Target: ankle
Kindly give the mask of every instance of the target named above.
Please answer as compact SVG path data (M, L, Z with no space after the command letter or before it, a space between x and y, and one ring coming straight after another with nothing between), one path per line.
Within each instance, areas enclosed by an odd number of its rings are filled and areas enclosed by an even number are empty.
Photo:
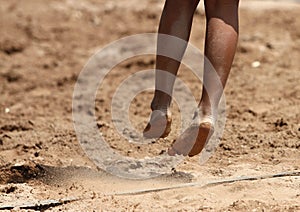
M168 101L156 101L154 98L152 102L151 101L151 106L150 106L152 111L157 110L164 111L168 111L170 107L170 102Z
M212 124L213 125L215 124L217 117L217 109L214 109L210 107L200 106L199 105L195 112L193 120L194 119L199 119L197 120L201 123L208 122Z
M215 110L210 106L202 105L198 105L197 110L201 116L211 116L213 115Z
M151 109L152 111L156 111L157 110L162 112L166 114L167 114L169 110L169 106L167 105L163 105L151 104Z

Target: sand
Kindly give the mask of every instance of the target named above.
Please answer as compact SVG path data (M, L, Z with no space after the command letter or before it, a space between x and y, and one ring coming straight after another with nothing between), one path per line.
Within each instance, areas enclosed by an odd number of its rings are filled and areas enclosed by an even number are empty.
M240 12L240 37L237 52L228 84L225 90L226 100L226 125L221 141L212 157L204 164L200 165L198 157L187 158L172 170L173 174L143 181L119 179L98 169L82 149L77 139L72 120L72 97L75 83L80 72L87 61L96 51L109 43L125 36L139 33L156 32L163 2L154 0L142 2L134 0L116 2L100 0L83 0L79 3L74 0L60 0L44 1L39 0L13 1L0 0L0 174L0 207L7 205L22 205L26 203L34 203L39 200L58 200L64 198L73 198L77 200L61 205L53 205L43 208L52 211L296 211L300 210L300 176L292 176L251 181L243 181L203 187L188 187L136 195L115 195L121 192L174 186L184 183L196 182L203 184L216 180L235 178L242 176L255 176L300 170L300 88L299 55L300 37L299 4L249 1L242 1ZM122 155L136 158L151 157L159 154L169 146L180 132L180 116L178 107L175 103L171 106L175 121L170 136L147 145L137 145L129 142L117 133L111 120L111 99L119 83L135 72L153 68L155 61L153 55L136 57L122 62L113 69L99 88L96 100L96 120L100 131L110 146ZM136 96L132 102L129 112L130 119L137 130L142 131L147 122L150 112L151 91L146 91ZM204 27L205 21L202 6L198 7L194 20L191 43L203 50ZM181 66L179 77L189 86L198 101L202 85L186 66Z

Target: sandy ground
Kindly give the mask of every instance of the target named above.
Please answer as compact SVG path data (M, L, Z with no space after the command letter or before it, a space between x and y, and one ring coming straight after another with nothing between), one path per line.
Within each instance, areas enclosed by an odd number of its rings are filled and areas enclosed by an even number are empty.
M300 211L300 178L296 176L252 181L245 181L205 187L193 187L136 195L117 196L112 194L126 191L164 187L190 182L199 182L204 184L212 180L232 178L240 176L254 176L300 170L300 83L299 60L300 52L300 6L294 3L278 3L242 1L240 12L240 36L239 45L229 81L225 91L227 103L227 120L222 140L215 153L206 164L200 165L197 158L188 158L178 166L173 174L145 181L139 181L119 179L102 172L89 160L82 150L77 140L72 121L72 94L77 77L87 60L94 52L110 42L127 35L156 31L163 2L155 0L141 2L134 0L116 2L100 0L62 0L41 1L43 0L10 1L0 0L0 7L0 194L0 206L16 205L50 199L75 198L79 200L60 205L43 208L52 211L236 211ZM117 133L111 121L110 102L118 83L137 71L153 68L154 62L153 56L129 59L115 67L99 89L96 101L97 121L99 129L112 147L124 155L135 157L153 156L158 154L169 146L179 133L178 109L176 103L172 106L175 119L172 134L166 139L157 141L146 147L130 144ZM138 130L142 130L148 119L152 92L145 92L135 98L130 109L131 120ZM191 42L203 50L204 24L204 13L200 5L194 20ZM182 66L179 77L187 83L198 100L202 86L186 67ZM254 61L260 61L260 67L253 66Z

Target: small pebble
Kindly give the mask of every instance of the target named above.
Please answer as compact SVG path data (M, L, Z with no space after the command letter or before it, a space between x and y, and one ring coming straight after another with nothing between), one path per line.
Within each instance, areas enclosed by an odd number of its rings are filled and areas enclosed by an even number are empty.
M250 65L254 68L256 68L260 67L261 63L259 61L255 61Z

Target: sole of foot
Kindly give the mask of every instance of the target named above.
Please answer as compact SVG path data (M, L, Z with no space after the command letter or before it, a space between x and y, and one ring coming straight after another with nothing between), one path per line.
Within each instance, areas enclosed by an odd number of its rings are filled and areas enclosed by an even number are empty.
M151 114L150 120L147 125L143 132L144 139L145 138L149 139L156 138L164 138L168 136L171 130L171 125L172 121L171 114L169 111L165 112L163 112L159 110L153 110Z
M178 155L182 155L192 157L199 154L202 150L204 147L206 143L211 137L214 131L214 128L212 124L208 122L204 122L199 125L194 124L192 125L183 132L175 141L169 149L168 151L168 155L173 156Z

